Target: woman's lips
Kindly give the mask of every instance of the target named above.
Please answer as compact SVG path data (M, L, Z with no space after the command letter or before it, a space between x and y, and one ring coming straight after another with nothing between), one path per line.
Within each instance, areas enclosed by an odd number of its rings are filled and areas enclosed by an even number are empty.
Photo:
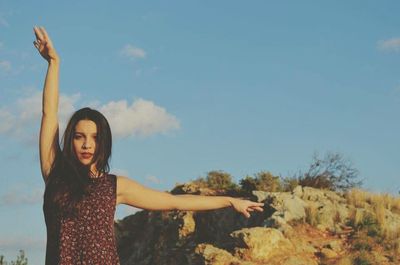
M86 159L88 159L92 157L92 154L90 153L81 153L81 156Z

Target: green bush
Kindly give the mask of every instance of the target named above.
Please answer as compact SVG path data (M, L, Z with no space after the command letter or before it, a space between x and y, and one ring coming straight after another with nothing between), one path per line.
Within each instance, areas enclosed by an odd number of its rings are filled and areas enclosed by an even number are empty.
M276 192L281 191L283 190L283 186L282 184L279 176L275 176L269 172L265 171L260 171L262 172L256 173L254 177L248 176L247 175L244 179L240 180L240 185L241 189L244 194L250 194L254 190L259 190L271 192Z
M15 261L11 261L11 263L6 262L6 261L3 255L0 255L0 265L28 265L28 260L25 256L25 254L23 250L20 250L19 256L17 256L17 260Z
M236 184L232 181L232 177L230 174L220 170L218 171L212 171L208 172L205 182L209 188L217 190L228 190L237 188L237 184Z

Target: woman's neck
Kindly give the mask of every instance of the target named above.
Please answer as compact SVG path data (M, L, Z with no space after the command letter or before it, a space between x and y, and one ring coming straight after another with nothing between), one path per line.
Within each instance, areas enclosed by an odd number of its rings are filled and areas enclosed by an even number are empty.
M100 174L96 167L94 166L92 166L89 173L90 177L94 178L102 176L102 173L100 176Z

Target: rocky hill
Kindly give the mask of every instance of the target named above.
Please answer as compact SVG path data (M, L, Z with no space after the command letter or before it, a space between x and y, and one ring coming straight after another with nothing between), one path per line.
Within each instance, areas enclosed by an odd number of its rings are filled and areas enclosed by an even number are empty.
M326 190L298 186L291 192L275 192L253 191L253 200L265 203L264 212L254 212L248 220L231 208L209 211L196 212L186 211L141 211L116 222L115 228L119 254L123 265L133 264L138 265L203 265L265 265L334 265L400 264L400 199L387 195L374 194L359 190L353 190L344 194ZM199 187L190 183L175 188L172 193L183 193L209 195L220 195L224 193Z

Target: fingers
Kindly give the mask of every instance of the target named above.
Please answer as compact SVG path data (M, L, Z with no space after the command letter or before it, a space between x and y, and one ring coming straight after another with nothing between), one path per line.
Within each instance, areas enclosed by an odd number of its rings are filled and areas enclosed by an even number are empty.
M262 212L264 209L260 207L253 207L255 208L251 208L256 210Z
M37 40L43 41L44 39L43 34L39 28L40 27L36 27L35 25L34 30L34 32Z
M33 43L35 47L35 48L39 49L40 48L40 44L36 41L33 41Z
M263 209L264 203L255 202L248 200L238 200L237 203L237 207L235 207L235 209L242 213L246 218L250 218L250 213L256 211L262 212L265 210Z
M47 32L44 27L40 27L40 29L43 35L45 40L48 40L49 38Z
M248 211L252 211L250 212L257 210L255 211L263 212L264 209L260 207L256 206L257 207L251 207L247 208Z
M250 218L250 213L246 212L243 213L246 218Z

